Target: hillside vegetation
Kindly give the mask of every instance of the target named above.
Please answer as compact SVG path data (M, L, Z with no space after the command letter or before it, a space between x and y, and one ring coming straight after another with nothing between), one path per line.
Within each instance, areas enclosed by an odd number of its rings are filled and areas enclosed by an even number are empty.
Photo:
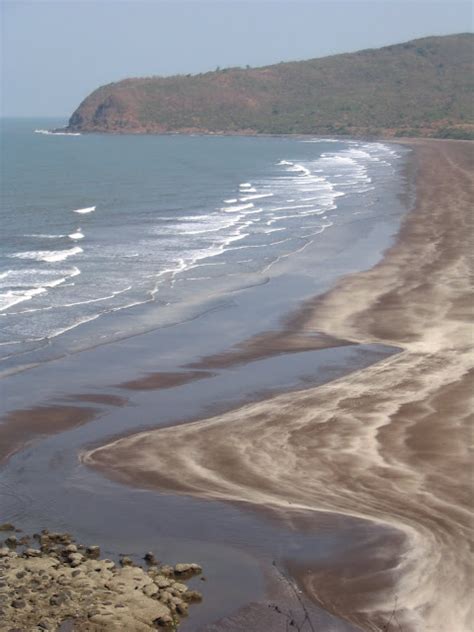
M127 79L98 88L84 100L70 118L68 130L88 132L153 133L180 132L290 134L294 133L405 136L419 135L445 137L474 138L473 76L474 34L461 34L439 37L429 37L386 47L310 60L284 63L257 68L231 68L195 75Z

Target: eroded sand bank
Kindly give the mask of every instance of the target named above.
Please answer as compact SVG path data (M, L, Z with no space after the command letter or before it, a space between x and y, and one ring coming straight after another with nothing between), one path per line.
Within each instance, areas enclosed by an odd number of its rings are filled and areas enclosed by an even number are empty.
M462 632L470 629L472 573L469 554L472 521L470 441L473 437L468 417L472 408L473 331L471 326L470 267L473 148L469 142L425 141L413 142L417 172L417 205L404 222L398 238L381 263L369 271L344 278L333 290L306 305L301 332L321 332L344 341L380 343L401 347L401 353L323 386L273 397L203 421L132 435L86 453L82 459L107 475L138 486L169 490L214 499L242 501L274 509L297 527L301 516L313 512L326 511L360 517L384 526L400 535L396 561L390 565L371 564L371 550L365 551L367 563L355 562L348 585L318 568L305 568L298 579L308 593L330 610L369 630L385 629L395 610L400 629Z

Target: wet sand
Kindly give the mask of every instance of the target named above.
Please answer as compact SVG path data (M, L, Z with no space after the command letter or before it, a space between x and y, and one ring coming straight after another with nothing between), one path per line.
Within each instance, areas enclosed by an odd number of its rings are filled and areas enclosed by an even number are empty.
M323 511L361 518L378 526L385 537L335 565L288 564L306 593L330 611L368 630L386 629L394 622L405 631L414 630L463 632L470 629L472 569L469 562L472 478L469 423L473 360L472 304L469 281L470 265L473 148L470 142L414 140L417 175L417 206L404 221L396 242L373 269L344 278L330 291L306 304L300 317L301 334L320 332L337 339L357 343L380 343L401 348L403 352L325 385L281 395L191 424L165 428L126 437L87 453L83 459L107 475L131 484L272 509L295 528L308 528L308 517Z
M193 381L207 378L213 375L210 371L194 371L172 372L164 372L160 371L151 373L145 376L137 379L124 382L119 385L121 388L135 390L157 390L167 388L173 388Z
M46 406L39 406L29 409L17 410L7 415L0 425L0 463L5 461L32 441L39 438L61 432L87 423L96 417L97 412L96 408L65 405L50 405Z

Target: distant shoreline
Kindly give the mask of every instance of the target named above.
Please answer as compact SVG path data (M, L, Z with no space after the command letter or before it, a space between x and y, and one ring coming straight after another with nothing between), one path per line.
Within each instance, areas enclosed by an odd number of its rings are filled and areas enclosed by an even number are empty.
M387 134L372 134L363 132L349 135L329 132L287 133L266 133L249 130L231 131L192 130L172 131L129 130L125 131L118 129L114 130L94 129L78 129L67 127L49 129L50 135L80 135L133 136L187 136L210 137L230 137L275 138L306 139L310 138L323 139L334 139L342 141L392 142L404 144L421 140L442 141L472 142L474 139L470 137L462 138L441 137L426 135L412 136L396 135L395 130L387 130Z

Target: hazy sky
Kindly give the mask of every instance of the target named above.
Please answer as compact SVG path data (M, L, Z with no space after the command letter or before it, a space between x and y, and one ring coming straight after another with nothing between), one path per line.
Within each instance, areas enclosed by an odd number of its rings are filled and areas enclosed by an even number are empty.
M234 65L262 65L286 60L303 59L395 43L426 35L472 31L472 3L464 1L400 0L330 0L253 0L183 1L77 0L46 1L0 0L2 29L2 115L7 116L69 116L85 96L99 85L130 76L166 75L177 73L194 73Z

